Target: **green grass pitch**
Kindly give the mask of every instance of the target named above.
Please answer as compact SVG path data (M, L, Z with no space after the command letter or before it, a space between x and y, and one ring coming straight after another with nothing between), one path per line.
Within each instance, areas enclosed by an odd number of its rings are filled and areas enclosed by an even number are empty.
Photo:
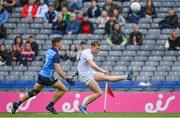
M15 114L5 113L0 113L0 118L14 118L12 117L17 118L82 118L80 117L85 118L165 118L163 117L168 118L180 118L180 113L157 113L153 114L145 113L90 113L87 115L86 115L79 113L61 113L57 114L45 113L17 113L14 115Z

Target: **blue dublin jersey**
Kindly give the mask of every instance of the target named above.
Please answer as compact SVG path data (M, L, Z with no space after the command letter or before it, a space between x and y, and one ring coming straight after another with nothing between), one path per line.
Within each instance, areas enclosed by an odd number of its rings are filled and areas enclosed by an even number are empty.
M60 63L60 54L59 54L57 49L55 48L52 48L48 49L45 53L45 62L40 72L40 75L45 77L52 78L53 78L54 72L55 72L55 68L54 64L56 63Z

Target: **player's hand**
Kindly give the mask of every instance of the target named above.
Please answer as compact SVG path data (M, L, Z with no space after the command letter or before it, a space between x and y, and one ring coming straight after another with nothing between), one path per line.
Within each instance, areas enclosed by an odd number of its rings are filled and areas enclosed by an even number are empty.
M66 81L72 86L76 85L75 84L74 78L67 78Z
M103 70L103 72L105 75L109 75L109 71L107 70Z

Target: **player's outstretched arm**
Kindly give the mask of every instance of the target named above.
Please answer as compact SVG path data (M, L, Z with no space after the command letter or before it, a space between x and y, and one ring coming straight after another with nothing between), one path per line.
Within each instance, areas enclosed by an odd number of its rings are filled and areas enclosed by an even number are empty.
M109 72L108 71L103 69L96 64L92 59L88 59L88 64L93 68L105 74L109 74Z
M73 78L68 78L62 69L60 65L61 64L56 63L54 64L57 74L58 72L58 75L62 77L62 79L66 80L70 85L75 85L75 81L74 83Z
M67 77L61 67L60 64L56 63L54 64L56 71L61 78L62 76L62 79L66 80Z

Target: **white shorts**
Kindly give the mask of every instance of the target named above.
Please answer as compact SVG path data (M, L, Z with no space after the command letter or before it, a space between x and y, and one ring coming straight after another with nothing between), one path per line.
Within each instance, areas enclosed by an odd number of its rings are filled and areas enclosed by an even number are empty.
M78 73L79 75L79 79L81 82L86 84L87 85L93 80L96 73L95 71L90 71L92 72L82 73Z

